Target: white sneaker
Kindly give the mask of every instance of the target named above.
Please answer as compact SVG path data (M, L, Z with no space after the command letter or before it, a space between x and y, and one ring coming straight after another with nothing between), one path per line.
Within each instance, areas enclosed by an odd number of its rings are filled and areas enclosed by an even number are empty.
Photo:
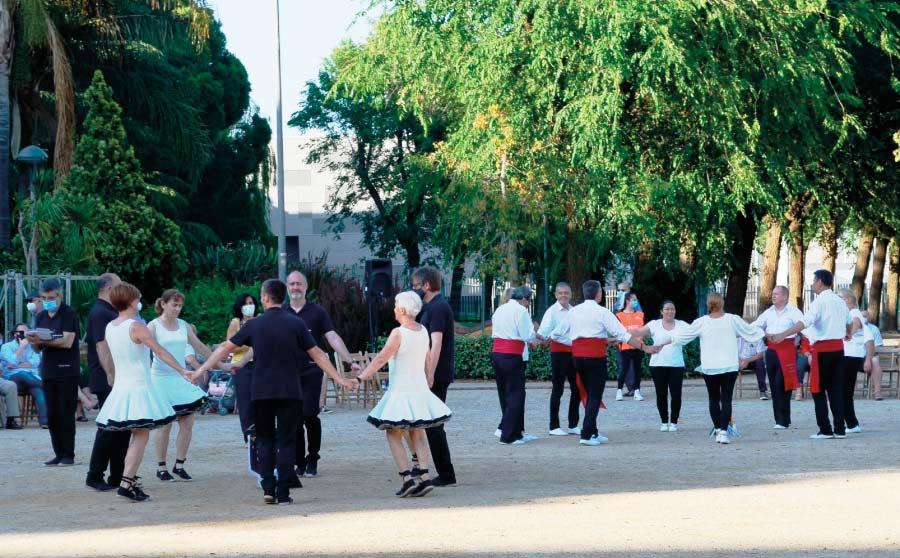
M591 439L587 440L581 439L579 442L580 445L593 446L597 446L602 444L608 441L606 437L599 435L594 435Z
M784 429L788 428L784 426L776 423L773 427L773 429L777 430Z
M577 427L572 427L574 428L568 428L567 432L571 435L580 435L581 433L581 429Z
M810 439L816 440L833 439L835 435L828 435L820 433L810 435Z
M716 442L722 444L728 444L730 443L730 439L728 435L727 431L724 431L720 430L716 437Z
M643 401L644 399L639 389L636 389L634 393L634 400L639 401Z
M845 429L847 434L853 433L855 434L857 433L861 433L861 427L858 425L857 427Z
M568 431L558 427L554 429L549 431L549 435L552 436L566 436L569 434Z
M618 389L616 393L615 400L618 401L622 401L624 398L622 389Z
M668 431L671 432L677 432L678 430L677 424L673 423L669 423L668 427Z
M526 443L524 439L519 439L509 443L507 443L500 441L499 444L504 445L522 445Z
M667 432L669 431L669 427L668 423L662 423L660 426L660 432Z
M610 440L606 437L598 433L593 436L593 438L596 438L599 442L604 443L609 441Z
M529 442L534 441L539 439L539 437L529 434L523 432L522 434L522 438L521 439L525 442Z

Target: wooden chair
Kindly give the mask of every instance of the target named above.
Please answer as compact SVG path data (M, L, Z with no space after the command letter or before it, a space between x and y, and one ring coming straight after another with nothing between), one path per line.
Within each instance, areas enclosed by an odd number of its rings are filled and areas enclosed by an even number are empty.
M389 376L387 368L382 368L376 372L376 374L364 382L360 387L363 399L364 406L374 406L379 401L385 390L381 387L386 384ZM377 353L366 353L366 366L370 363Z
M893 391L898 398L900 398L900 351L895 347L878 347L876 350L876 355L882 368L882 374L880 390L883 396L887 392ZM874 386L869 385L868 397L874 396ZM885 385L885 378L887 382Z
M39 415L35 399L33 397L29 392L19 393L20 421L23 427L28 425L31 420L37 421L39 419Z

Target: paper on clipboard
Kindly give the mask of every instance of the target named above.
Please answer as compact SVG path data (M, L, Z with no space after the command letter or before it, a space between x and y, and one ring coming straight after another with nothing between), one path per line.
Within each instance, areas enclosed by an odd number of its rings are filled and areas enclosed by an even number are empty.
M51 341L53 338L53 334L51 330L44 328L39 328L35 329L30 329L25 332L25 336L35 336L39 339L43 341Z

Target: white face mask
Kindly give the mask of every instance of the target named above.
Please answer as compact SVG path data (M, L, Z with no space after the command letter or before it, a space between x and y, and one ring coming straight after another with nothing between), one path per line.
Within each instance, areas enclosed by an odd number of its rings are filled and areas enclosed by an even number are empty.
M255 313L255 304L246 304L241 307L241 311L244 317L252 317Z
M33 314L36 312L37 307L36 303L32 302L30 302L26 304L27 311Z
M137 306L137 310L138 312L142 311L143 306L141 302L139 300Z

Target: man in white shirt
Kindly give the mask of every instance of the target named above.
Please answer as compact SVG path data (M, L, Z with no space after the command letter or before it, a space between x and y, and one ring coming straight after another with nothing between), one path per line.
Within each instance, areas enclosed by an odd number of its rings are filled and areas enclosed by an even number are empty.
M555 291L556 303L547 309L540 324L537 334L540 340L550 345L550 352L552 375L552 387L550 403L550 416L549 435L562 436L572 434L581 434L578 426L580 415L579 411L580 397L572 355L571 339L564 337L557 340L551 339L551 334L572 309L570 302L572 294L570 286L566 283L561 282L556 285ZM568 430L560 428L559 415L560 404L566 381L568 381L570 392L570 396L568 412Z
M574 308L551 335L556 340L567 338L572 339L572 348L575 367L587 392L587 400L585 406L585 415L582 426L580 445L595 446L609 440L604 436L600 435L597 429L597 417L602 401L603 393L608 376L606 350L609 336L611 336L622 342L626 342L637 348L643 348L642 340L628 332L615 315L602 305L604 295L601 284L593 279L585 282L582 288L585 301Z
M843 339L850 334L849 327L849 311L845 302L832 291L833 275L829 271L820 269L815 272L812 288L816 295L803 319L781 333L766 335L770 342L777 344L809 327L813 342L812 346L809 388L813 396L819 432L810 437L817 440L846 437L843 410L843 380L840 369L844 353ZM834 427L829 420L828 411L830 406Z
M799 386L797 370L797 344L796 335L790 335L780 343L769 342L765 355L765 365L771 389L775 429L787 429L791 424L790 408L791 392ZM789 290L786 286L778 285L772 291L772 305L751 324L761 328L768 334L783 332L803 320L803 313L794 306L788 305Z
M525 381L525 371L528 358L528 344L535 342L534 327L528 310L532 293L531 288L519 287L513 290L510 300L496 309L492 317L492 334L493 340L492 359L502 416L498 430L500 430L500 443L506 445L519 445L536 438L524 435Z

